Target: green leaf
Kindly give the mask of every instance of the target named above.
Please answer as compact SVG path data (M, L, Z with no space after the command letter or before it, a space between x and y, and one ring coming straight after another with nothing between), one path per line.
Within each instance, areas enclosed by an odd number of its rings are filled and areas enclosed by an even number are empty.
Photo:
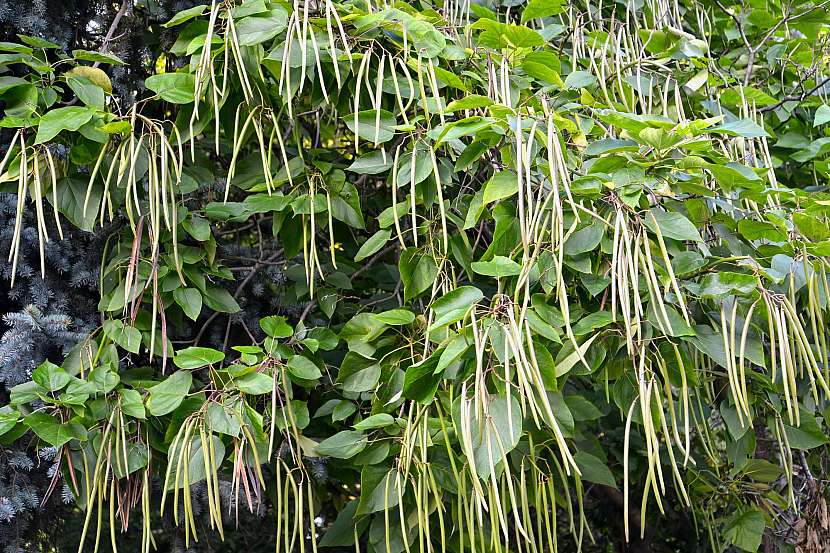
M472 286L462 286L451 291L435 301L431 306L435 316L430 331L463 319L472 307L483 298L483 294L481 290Z
M484 188L482 203L486 205L496 201L510 197L516 194L518 190L518 177L513 171L502 171L494 175L486 184Z
M156 93L165 101L175 104L188 104L194 101L195 87L195 75L188 73L177 72L173 73L163 73L150 76L145 81L145 86L150 90Z
M533 19L542 18L561 13L563 10L563 4L562 0L530 0L522 13L521 22L525 23Z
M650 127L670 129L676 125L674 121L664 116L649 114L645 115L615 111L608 109L603 109L595 111L602 121L628 131L634 135L638 135L644 129Z
M396 507L400 502L398 482L400 482L400 474L394 469L389 470L383 465L374 466L369 464L362 469L360 481L361 491L357 514L362 515L379 512Z
M11 52L28 54L32 54L33 52L32 48L19 44L11 42L4 42L0 42L0 52Z
M410 187L413 183L416 185L421 183L433 174L432 155L428 148L418 147L414 151L410 150L401 154L399 161L400 164L396 181L398 187ZM436 128L432 132L436 133L436 136L443 133L438 132L441 128ZM413 165L414 167L414 178L413 175Z
M682 276L691 273L700 269L706 265L706 260L697 251L682 251L674 256L672 260L672 266L674 271L677 276Z
M250 46L264 42L274 37L286 28L288 18L287 13L282 7L276 7L267 11L267 14L261 14L249 16L242 19L236 24L236 32L239 44L243 46Z
M336 519L326 530L318 544L322 548L337 547L348 547L353 546L355 538L355 528L358 528L358 535L362 534L366 523L362 526L355 519L355 515L359 501L355 499L346 504L344 508L338 513Z
M30 403L39 399L39 385L32 381L27 381L12 387L9 392L10 398L10 403L13 405L19 405L27 403Z
M117 373L113 364L107 363L95 367L90 373L88 377L89 382L94 385L94 390L100 393L106 394L113 390L118 384L120 380L119 374Z
M331 215L336 219L343 222L356 229L363 229L365 225L360 204L360 197L358 192L354 185L348 182L344 182L330 188L331 204Z
M574 459L582 474L582 479L589 482L617 488L616 480L608 467L598 458L584 451L578 451L573 455Z
M434 259L431 255L414 248L407 248L401 254L399 260L399 268L401 279L404 285L404 300L408 301L417 297L432 286L438 273L438 268Z
M467 136L472 136L493 126L495 122L490 118L486 118L478 116L473 116L468 118L462 119L441 125L432 130L428 135L431 138L436 138L435 146L437 147L443 143L454 141ZM431 167L431 156L427 153L428 159Z
M477 109L488 107L494 103L493 100L486 96L472 94L466 95L462 98L451 102L447 105L444 111L446 113L452 113L458 111Z
M195 215L194 215L182 222L182 225L188 233L197 240L203 242L209 240L211 236L211 230L210 223L205 219ZM247 198L251 199L252 197Z
M748 240L756 240L763 239L772 242L782 242L786 240L786 235L783 231L772 224L771 223L749 219L743 219L738 222L738 230L741 235Z
M548 84L553 84L561 88L565 86L560 74L561 66L561 62L558 55L551 51L535 51L529 53L525 56L521 66L525 73L533 78Z
M486 261L472 262L471 267L474 272L482 275L500 278L514 276L521 274L521 265L506 257L497 255L490 261Z
M113 460L112 465L113 475L117 478L125 478L129 475L147 466L150 454L149 447L146 443L135 442L126 445L127 453L126 467L124 462L123 455L113 455Z
M336 404L331 411L332 421L337 422L344 420L356 412L357 408L352 402L345 400L333 400Z
M696 227L682 213L661 211L653 209L643 218L645 224L651 231L656 233L658 227L663 237L677 240L702 242L702 239Z
M92 382L80 379L75 377L71 377L71 381L64 392L60 394L59 398L60 402L72 405L84 405L88 400L91 395L97 392L95 384Z
M43 49L58 49L62 47L58 44L39 37L20 34L17 34L18 38L24 43L34 48Z
M162 416L172 412L180 405L188 393L192 383L192 374L188 371L177 371L161 382L149 389L149 397L147 400L147 408L151 415L156 416Z
M441 353L437 364L433 372L437 375L442 374L445 369L460 359L463 354L469 349L469 344L464 335L450 333L450 337L446 345Z
M110 134L119 134L126 135L133 129L129 121L113 121L105 124L100 127L100 131Z
M583 359L591 344L599 337L599 333L597 333L580 345L578 349L573 351L569 354L556 365L556 376L558 377L568 373L578 363L582 363L580 355Z
M355 115L351 114L344 117L347 128L357 135L360 139L374 143L377 139L377 143L383 143L391 140L394 136L395 132L394 128L397 124L396 118L391 112L384 110L380 110L380 115L379 120L377 110L372 109L357 112L357 125L355 128Z
M358 158L346 169L359 174L371 174L371 175L383 173L392 168L393 164L393 157L384 151L373 151Z
M119 389L120 402L122 411L125 415L135 418L142 419L146 419L146 413L142 395L137 390L126 388Z
M814 118L813 127L816 127L824 124L830 122L830 105L823 104L817 108Z
M219 221L234 221L239 222L248 218L252 213L244 203L236 202L229 202L225 203L219 202L210 202L205 207L205 214L209 219Z
M568 408L571 412L574 420L578 422L594 420L601 418L603 416L601 411L596 406L580 395L572 395L568 394L564 399Z
M762 512L756 509L747 509L733 517L724 530L724 536L728 542L745 551L755 552L760 547L766 524L764 516Z
M79 100L89 107L100 110L104 110L105 102L104 89L85 77L81 76L67 76L67 83L73 91Z
M39 144L50 141L59 134L62 130L76 131L90 120L94 114L94 110L86 107L71 106L54 109L47 112L40 118L35 143Z
M20 86L30 86L30 82L25 79L19 77L13 76L0 76L0 94L4 93L8 90Z
M279 316L271 316L260 319L259 324L263 331L269 336L273 338L286 338L291 337L294 333L293 327L287 323L285 317Z
M5 116L2 121L3 126L7 124L13 128L23 126L28 124L29 118L33 115L37 108L38 102L38 89L33 85L21 79L23 83L19 85L11 87L0 95L5 104L4 108ZM14 121L18 118L18 122Z
M331 318L336 308L338 301L341 299L339 294L335 291L328 288L324 288L320 292L317 298L318 304L322 312L329 318Z
M800 423L797 427L784 424L785 432L789 446L794 449L807 450L815 448L830 442L816 420L815 416L803 407L799 409Z
M315 380L321 377L322 373L315 363L301 355L295 355L290 358L287 365L287 369L290 375L302 380Z
M610 311L597 311L588 314L582 318L573 326L572 330L575 336L582 336L595 330L611 324L614 320Z
M62 389L70 382L71 376L62 368L52 363L47 360L42 363L33 371L32 380L45 390L52 392Z
M358 262L372 255L378 251L384 246L391 236L391 229L384 230L382 229L373 234L370 238L363 243L355 256L354 261Z
M235 437L239 435L241 428L240 416L231 408L228 405L212 402L208 405L207 412L207 419L211 429L215 432Z
M332 457L340 459L348 459L353 457L365 449L368 442L364 432L345 430L339 432L318 444L315 449L318 455Z
M485 29L478 37L478 46L498 50L505 48L513 49L518 48L529 48L542 46L545 42L544 38L538 32L525 26L512 24L505 24L487 19L481 19L472 25L473 28L481 28Z
M347 342L349 350L358 352L367 356L371 356L374 352L374 348L369 344L375 339L383 333L388 327L383 323L378 320L370 313L360 313L349 320L340 332L340 337Z
M436 391L442 377L441 373L436 371L443 350L439 349L434 352L427 358L415 364L408 367L405 372L403 387L403 396L424 404L429 404L434 400Z
M823 220L811 215L804 213L797 212L792 214L792 218L793 222L803 236L813 242L820 242L830 238L830 229Z
M251 15L265 12L268 9L265 3L265 0L245 0L242 2L237 4L231 11L231 15L236 19Z
M25 417L24 422L40 439L55 447L59 447L73 439L85 440L87 436L87 431L84 426L76 422L63 422L53 416L40 412L35 412Z
M682 137L665 129L659 128L646 128L641 131L638 137L641 142L657 150L667 150L677 145L682 139Z
M172 18L162 25L164 27L169 28L186 22L202 14L208 6L204 5L199 5L177 12Z
M415 319L415 315L412 311L405 309L394 309L376 314L373 316L379 321L385 324L393 326L397 326L411 324Z
M762 180L752 169L739 163L730 162L725 164L708 164L704 165L715 177L719 185L730 191L736 188L753 188L756 183L760 184Z
M712 128L710 132L725 134L731 136L739 136L748 138L765 137L770 136L764 129L755 122L749 119L740 119Z
M343 375L344 371L341 366L341 372L338 376L338 380L342 382L342 388L344 392L355 394L369 391L375 388L379 381L381 373L381 366L375 363L351 373L347 376Z
M273 378L265 374L256 372L252 372L235 379L234 382L239 390L245 393L253 395L260 395L273 392L274 382Z
M745 466L740 473L747 476L758 482L771 483L778 479L783 473L781 467L764 459L748 459Z
M605 226L602 222L596 221L591 224L575 232L569 237L565 243L564 250L567 255L574 256L594 250L600 243L604 234Z
M706 355L722 367L726 367L728 362L724 349L724 343L722 333L704 325L696 325L694 328L694 336L683 337L683 339L692 343L698 350ZM760 340L750 332L745 354L747 359L753 363L762 367L766 366L764 351Z
M103 328L104 333L117 344L126 350L132 353L138 353L141 343L141 332L134 327L127 325L122 320L109 320L104 323Z
M208 286L202 291L204 303L212 310L225 313L234 313L239 312L241 308L233 296L224 288L217 286Z
M639 147L635 141L622 139L605 138L600 140L595 141L589 144L585 150L585 154L593 156L608 153L613 153L625 151L637 151Z
M310 422L310 418L308 409L307 402L293 399L290 403L290 407L293 414L293 422L297 429L301 430L307 427ZM286 408L284 407L277 410L275 419L278 430L284 430L292 424L292 421Z
M574 89L587 88L594 86L597 82L596 77L587 71L578 70L569 73L564 82L566 88Z
M777 104L776 99L763 91L750 86L741 86L727 89L722 92L720 98L720 102L724 105L734 106L738 107L743 105L745 101L749 105L754 105L758 107L763 107Z
M202 306L202 296L198 289L194 288L184 287L173 291L174 300L182 309L186 316L193 320L197 320L201 312Z
M0 415L0 438L15 427L19 421L20 415L17 411L1 412Z
M704 276L699 285L687 284L687 288L697 293L698 296L705 299L722 299L731 295L748 295L756 289L757 285L757 278L753 275L725 271L717 273L711 273Z
M126 63L117 56L113 54L106 52L82 50L73 50L72 55L76 60L80 60L115 65L126 65Z
M394 423L395 419L392 415L384 413L372 415L352 426L356 429L360 431L386 427Z
M181 369L195 369L221 362L226 357L223 352L210 348L192 346L185 349L178 351L174 358L174 364Z

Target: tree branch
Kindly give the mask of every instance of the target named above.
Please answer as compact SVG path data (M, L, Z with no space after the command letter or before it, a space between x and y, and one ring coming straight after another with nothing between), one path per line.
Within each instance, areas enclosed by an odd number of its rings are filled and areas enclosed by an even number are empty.
M121 6L113 19L100 47L99 51L103 53L107 52L110 44L113 39L116 30L121 20L128 10L130 4L130 0L123 0ZM100 62L95 62L94 67L98 66Z
M780 107L785 103L791 101L795 101L799 103L811 96L821 88L830 82L830 77L826 77L819 82L811 89L799 95L788 95L781 99L775 104L761 108L760 111L763 113L775 110ZM801 82L796 86L802 86Z
M380 259L386 254L395 249L398 245L397 242L389 245L379 252L373 256L370 260L357 270L351 275L351 280L359 276L367 271Z
M233 295L233 299L237 299L241 293L254 277L261 269L277 259L282 254L283 250L279 248L276 252L266 259L258 261L251 269L249 273L243 281L242 281ZM212 314L204 323L195 337L193 341L193 345L196 346L209 326L221 313L217 311Z

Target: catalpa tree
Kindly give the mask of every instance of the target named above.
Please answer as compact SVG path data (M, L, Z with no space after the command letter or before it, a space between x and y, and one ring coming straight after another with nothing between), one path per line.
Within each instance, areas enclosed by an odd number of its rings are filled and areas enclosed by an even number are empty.
M826 501L830 347L830 258L828 2L640 0L591 3L536 0L412 2L223 0L157 16L171 6L126 0L99 13L70 44L23 32L0 44L3 214L4 280L9 298L53 296L7 318L8 358L31 360L2 373L0 506L1 542L14 550L111 550L452 552L561 551L822 551L830 535ZM60 536L42 523L14 532L11 525L50 507L60 513ZM118 55L123 32L131 37L129 64ZM33 459L52 467L38 477ZM22 489L15 474L29 472Z

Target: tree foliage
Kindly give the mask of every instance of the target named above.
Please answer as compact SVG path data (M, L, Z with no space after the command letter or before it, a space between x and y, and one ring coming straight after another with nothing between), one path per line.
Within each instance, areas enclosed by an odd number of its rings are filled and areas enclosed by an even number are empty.
M9 318L0 353L0 380L9 403L0 409L0 438L19 467L40 447L53 467L41 500L29 481L19 508L0 501L0 523L48 502L58 488L81 519L72 538L81 550L153 550L230 540L245 510L268 522L268 549L402 551L670 550L788 548L810 552L830 536L824 497L830 367L830 233L827 2L657 0L587 4L555 0L419 3L232 1L182 6L159 26L157 5L123 2L106 33L59 43L26 33L0 45L0 97L5 145L0 162L9 291L75 287L86 301L43 302ZM120 19L137 24L145 12L141 59L122 59L112 44ZM36 359L27 372L7 371L8 359ZM0 533L0 539L22 548L34 539ZM115 81L124 71L147 78L137 84ZM17 481L0 472L0 492Z

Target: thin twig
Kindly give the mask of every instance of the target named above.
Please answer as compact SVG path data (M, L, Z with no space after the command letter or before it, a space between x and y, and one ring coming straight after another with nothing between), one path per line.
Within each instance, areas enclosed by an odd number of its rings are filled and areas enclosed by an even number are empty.
M103 53L107 52L110 44L113 39L116 30L121 20L129 8L130 0L123 0L121 6L113 19L100 47L99 51ZM94 62L93 67L100 65L100 62Z
M810 469L805 455L803 451L799 451L800 459L800 463L803 470L812 490L815 490L816 486L815 479Z
M283 250L281 248L267 258L257 262L251 269L249 273L243 281L242 281L233 295L234 299L237 299L245 288L259 271L277 259L281 255ZM193 341L193 345L197 345L205 332L210 325L221 313L219 312L214 312L204 323L195 337Z
M297 326L304 321L311 311L316 303L316 302L312 300L307 302L298 320Z
M386 247L382 250L376 254L366 263L352 274L351 277L352 279L356 278L361 275L365 272L369 270L374 264L386 254L398 247L398 243L393 243Z
M761 108L760 112L767 112L772 111L780 107L785 103L792 101L799 103L803 101L830 82L830 77L826 77L821 81L816 84L813 88L799 95L788 95L781 99L775 104Z

